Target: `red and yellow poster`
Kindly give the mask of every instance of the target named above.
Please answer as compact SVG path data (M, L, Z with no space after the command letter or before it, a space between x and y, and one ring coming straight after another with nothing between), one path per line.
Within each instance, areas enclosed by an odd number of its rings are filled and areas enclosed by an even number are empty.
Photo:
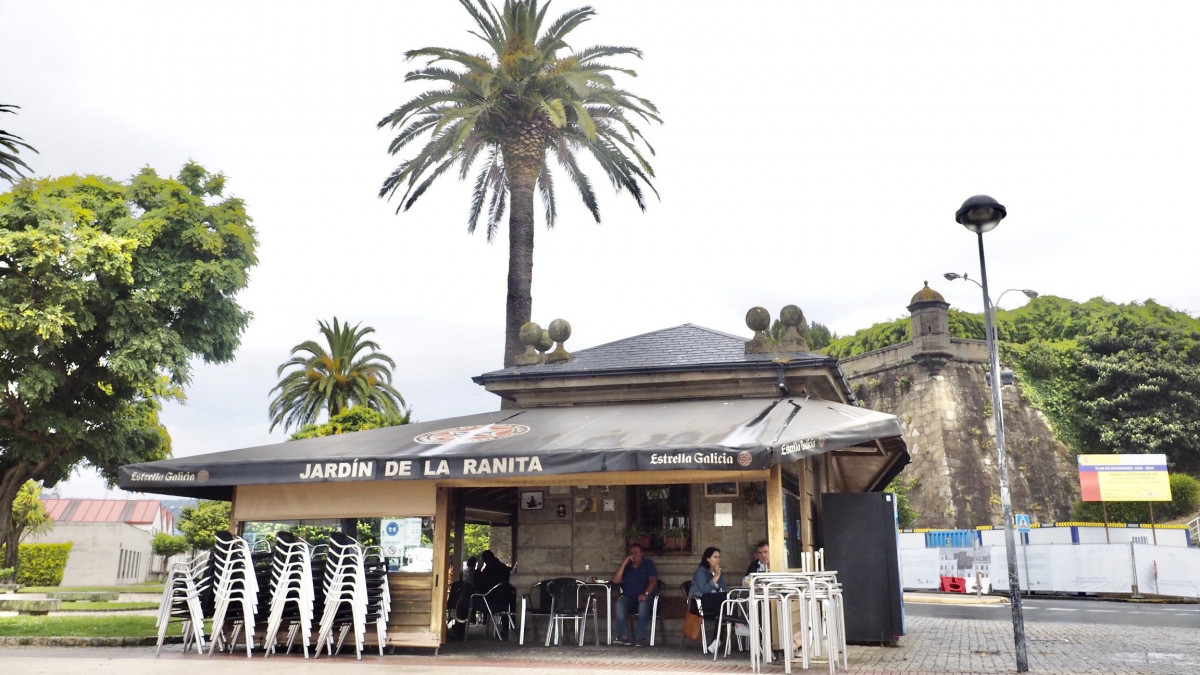
M1162 454L1110 454L1106 455L1079 455L1078 459L1082 501L1168 501L1172 500L1168 476L1166 457Z

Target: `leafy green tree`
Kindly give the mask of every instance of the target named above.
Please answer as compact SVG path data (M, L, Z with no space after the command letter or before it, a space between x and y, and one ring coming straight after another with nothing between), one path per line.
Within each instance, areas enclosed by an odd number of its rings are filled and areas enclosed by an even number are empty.
M884 491L895 495L897 506L897 524L900 529L913 527L920 514L912 507L908 496L910 491L916 484L915 479L907 479L897 476L889 484Z
M4 541L4 559L0 567L11 568L14 574L19 570L19 544L29 536L41 535L53 529L54 522L46 511L40 497L42 486L34 481L25 481L13 502L10 517L10 526L7 537Z
M1169 479L1172 498L1171 502L1155 502L1154 507L1154 518L1157 523L1193 515L1200 506L1200 482L1188 474L1174 473L1169 475ZM1146 502L1107 502L1108 522L1129 523L1150 523L1150 504ZM1105 507L1101 502L1088 502L1079 501L1072 507L1072 519L1089 522L1103 522Z
M223 501L201 500L194 506L187 506L181 509L177 528L182 532L189 547L193 550L211 550L215 544L215 533L219 531L228 531L230 527L231 503Z
M1081 337L1080 345L1086 353L1081 370L1086 383L1084 408L1084 440L1092 447L1103 451L1165 454L1180 468L1193 471L1200 470L1200 353L1195 336L1172 328L1140 325L1118 327L1111 331Z
M356 405L333 416L324 424L308 424L291 436L292 440L305 439L407 424L412 423L411 410L405 410L403 414L393 414L372 410L366 406Z
M164 532L157 532L153 538L151 543L152 553L167 558L189 551L191 548L185 535L174 535Z
M836 336L832 334L828 327L822 324L814 322L810 326L806 335L810 349L814 351L819 351L826 348Z
M230 362L251 315L236 303L235 295L247 285L247 271L255 262L256 235L240 199L221 197L225 178L189 162L175 178L162 178L148 167L124 184L98 175L25 180L0 197L0 379L5 385L0 401L0 513L9 513L22 483L38 479L49 488L86 463L113 481L120 465L168 457L171 440L157 418L162 399L180 395L195 361ZM0 542L7 537L11 522L0 518Z
M615 85L614 73L635 76L634 71L608 64L611 57L642 56L634 47L597 46L568 52L567 36L596 13L588 6L566 12L543 29L548 7L535 0L507 0L501 9L483 0L459 0L477 25L472 34L486 42L489 52L483 56L456 49L431 47L406 52L408 59L427 59L427 66L407 73L406 80L444 87L423 92L384 117L377 126L400 130L388 147L394 156L428 133L426 144L396 168L383 183L379 196L403 195L396 211L409 209L437 178L453 167L463 181L478 163L468 218L468 233L473 232L486 206L487 241L492 241L507 210L509 214L509 255L504 364L510 367L523 348L517 336L521 326L530 320L534 225L534 192L540 193L548 228L556 221L555 187L550 170L550 158L557 161L595 219L601 220L592 184L577 162L579 154L590 153L617 190L627 190L644 211L643 184L652 190L653 169L639 149L639 141L654 153L631 118L661 122L654 104Z
M292 358L278 367L277 376L291 369L271 391L278 394L270 405L271 429L282 423L286 429L294 425L314 424L322 411L327 411L331 418L357 404L393 416L403 416L404 399L391 383L394 360L379 350L378 343L363 338L374 332L374 328L342 323L335 317L332 325L318 320L319 329L326 342L324 346L311 340L296 345L291 349Z
M23 177L21 170L32 171L29 167L19 156L22 147L35 153L39 152L20 137L0 129L0 178L14 184L17 179ZM15 114L19 106L8 104L0 104L0 113L8 113Z

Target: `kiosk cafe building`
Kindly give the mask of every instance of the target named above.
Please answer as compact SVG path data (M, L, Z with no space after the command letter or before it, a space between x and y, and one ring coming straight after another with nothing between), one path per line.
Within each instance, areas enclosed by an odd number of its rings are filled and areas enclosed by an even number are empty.
M508 564L517 564L511 581L521 594L538 579L564 576L608 578L625 555L627 539L639 538L658 567L663 589L660 613L682 619L681 582L690 579L703 548L719 546L734 571L747 563L757 541L769 540L772 570L797 567L801 552L821 547L821 493L881 491L910 461L896 417L859 407L834 358L807 351L800 309L788 305L781 314L788 333L780 340L767 339L768 312L756 307L747 316L751 340L687 323L568 354L561 343L571 333L568 324L556 321L558 348L551 353L545 336L533 335L521 365L476 376L473 380L501 398L502 410L474 415L121 467L120 486L126 490L231 501L233 531L243 533L306 525L335 526L353 535L360 521L383 523L379 537L389 563L393 603L387 640L391 645L437 647L445 641L447 585L459 575L464 523L491 523L491 546Z

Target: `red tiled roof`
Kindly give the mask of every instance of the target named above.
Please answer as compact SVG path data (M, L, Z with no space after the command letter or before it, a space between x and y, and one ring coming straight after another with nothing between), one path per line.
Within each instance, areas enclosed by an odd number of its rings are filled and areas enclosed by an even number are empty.
M153 523L162 506L158 500L103 500L81 499L42 499L43 503L49 516L56 522L106 522Z

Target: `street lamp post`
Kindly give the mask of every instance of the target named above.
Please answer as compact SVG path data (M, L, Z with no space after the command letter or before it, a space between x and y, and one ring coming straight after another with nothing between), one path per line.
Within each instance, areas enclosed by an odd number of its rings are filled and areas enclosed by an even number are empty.
M987 195L978 195L968 198L956 213L956 221L977 236L980 261L981 285L984 305L985 325L992 379L992 398L998 461L998 468L1011 606L1017 667L1018 672L1028 672L1028 662L1013 527L1012 507L1009 492L1007 462L1005 449L999 359L991 300L988 293L983 234L995 228L1006 215L1006 208Z

